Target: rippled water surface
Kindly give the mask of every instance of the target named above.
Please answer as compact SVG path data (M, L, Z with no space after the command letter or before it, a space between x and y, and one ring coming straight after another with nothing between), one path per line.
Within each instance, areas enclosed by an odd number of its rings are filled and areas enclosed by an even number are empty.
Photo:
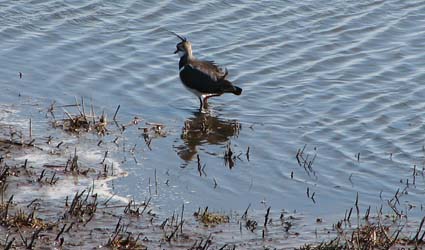
M216 209L244 211L249 203L257 210L270 206L275 209L296 210L314 218L320 216L327 218L341 217L354 203L358 191L361 207L376 207L410 183L402 200L421 208L424 192L424 178L420 173L425 163L425 49L425 1L252 1L248 3L237 1L61 1L1 1L0 6L0 67L1 103L18 101L20 95L40 99L46 108L54 99L59 106L69 104L81 96L93 102L96 108L112 115L120 104L118 118L123 124L136 116L146 121L164 124L166 136L152 139L148 148L140 130L126 131L128 147L134 147L134 155L116 153L128 175L113 182L113 192L140 200L152 196L152 202L163 211L172 211L185 203L189 210L208 205ZM230 80L243 89L242 96L226 95L211 100L208 113L197 113L198 99L182 86L178 77L178 56L172 53L179 40L163 27L185 36L192 42L195 56L215 61L228 68ZM229 144L236 157L233 162L226 162L223 157ZM305 147L302 157L312 164L298 164L296 154ZM413 185L414 164L418 172ZM422 212L417 208L412 213L419 216ZM23 72L23 78L19 80L18 72Z

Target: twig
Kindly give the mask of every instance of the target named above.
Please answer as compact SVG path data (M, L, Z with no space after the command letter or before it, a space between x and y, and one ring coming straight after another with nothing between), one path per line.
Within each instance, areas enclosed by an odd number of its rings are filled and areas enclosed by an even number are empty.
M183 233L182 230L183 223L184 209L184 202L182 205L181 219L181 223L180 232Z
M32 120L30 117L29 122L29 138L32 139Z
M265 217L264 226L266 229L267 225L268 219L271 207L268 207Z
M241 218L244 219L248 218L247 217L247 214L249 209L251 205L251 202L246 209L244 213Z
M158 187L157 174L156 167L154 170L155 185L155 193L157 196L158 192Z
M116 117L118 112L120 108L120 106L119 104L115 112L113 117L113 121L116 121Z
M421 230L425 220L425 217L423 217L421 221L418 229L416 234L414 238L415 241L418 241L419 234Z
M9 250L12 246L13 242L15 241L15 237L13 238L12 239L7 245L5 248L5 250Z
M57 235L55 239L56 242L64 231L67 224L64 224L62 228L58 234Z

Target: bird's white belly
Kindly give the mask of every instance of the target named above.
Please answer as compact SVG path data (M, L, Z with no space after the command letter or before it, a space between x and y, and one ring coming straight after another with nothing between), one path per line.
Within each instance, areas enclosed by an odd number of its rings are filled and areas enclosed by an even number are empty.
M214 95L215 94L212 94L202 93L194 89L192 89L188 87L182 82L183 86L189 91L191 92L199 98L200 96L203 100L206 96L207 97Z

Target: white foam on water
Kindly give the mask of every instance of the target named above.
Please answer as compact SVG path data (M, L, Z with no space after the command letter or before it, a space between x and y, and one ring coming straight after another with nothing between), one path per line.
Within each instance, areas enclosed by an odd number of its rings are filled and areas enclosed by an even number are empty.
M17 127L20 129L25 129L29 128L29 118L27 119L22 119L24 118L17 116L20 112L20 110L10 105L4 104L0 104L0 126L12 126Z
M108 185L110 181L128 175L120 166L118 161L110 157L105 159L104 163L110 166L113 166L113 176L102 177L96 178L83 176L81 175L77 176L70 173L65 174L56 174L59 179L54 185L45 184L39 187L32 185L19 185L15 191L15 200L29 200L35 197L43 199L59 200L63 199L67 196L71 196L76 193L88 188L94 187L94 193L97 193L99 197L108 198L112 196L114 197L112 199L123 202L128 202L129 199L115 194L111 191L111 187ZM29 167L36 169L40 172L44 169L47 169L47 173L55 170L42 167L46 164L51 164L65 165L69 157L65 154L60 156L54 155L50 155L43 151L33 152L20 157L16 158L17 161L23 161L27 160ZM99 165L104 156L104 152L97 150L77 150L77 154L79 158L79 162L83 168L91 168L98 172L103 166ZM61 171L61 169L55 171Z
M84 142L84 139L65 135L60 138L62 145L60 149L54 147L43 143L37 146L42 148L42 150L28 148L20 152L19 156L15 157L13 160L20 164L27 160L28 169L39 174L45 168L47 176L51 176L55 170L58 180L54 185L46 184L40 184L35 181L38 176L33 176L34 182L30 183L18 183L13 191L15 201L30 201L35 198L54 200L62 200L67 196L71 196L85 189L94 188L93 193L97 193L99 197L108 198L112 196L114 200L128 203L128 198L113 194L109 182L115 179L128 175L120 166L120 162L109 155L104 160L105 152L96 147L93 149L92 141ZM0 104L0 127L11 127L19 130L26 131L29 127L29 118L25 118L21 113L22 109L6 104ZM53 165L64 166L69 159L74 153L74 148L77 148L78 162L83 169L94 169L96 173L90 173L86 176L81 175L77 176L70 173L63 173L63 168L56 169L43 166L45 165ZM97 177L97 173L103 170L102 161L109 166L113 166L113 175ZM34 117L32 126L33 130L39 129L43 131L46 129L46 123L37 121ZM50 153L52 150L59 151L59 154L54 153Z

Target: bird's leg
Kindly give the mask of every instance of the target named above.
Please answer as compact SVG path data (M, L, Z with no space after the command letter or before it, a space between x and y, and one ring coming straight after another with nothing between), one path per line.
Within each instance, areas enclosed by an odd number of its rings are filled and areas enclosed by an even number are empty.
M208 97L205 97L203 100L204 108L207 108L208 106Z
M214 95L209 95L204 98L203 101L205 109L207 106L208 108L208 98L218 96L220 96L220 94L212 94Z
M199 110L202 111L203 107L203 102L201 97L199 97L200 105Z

